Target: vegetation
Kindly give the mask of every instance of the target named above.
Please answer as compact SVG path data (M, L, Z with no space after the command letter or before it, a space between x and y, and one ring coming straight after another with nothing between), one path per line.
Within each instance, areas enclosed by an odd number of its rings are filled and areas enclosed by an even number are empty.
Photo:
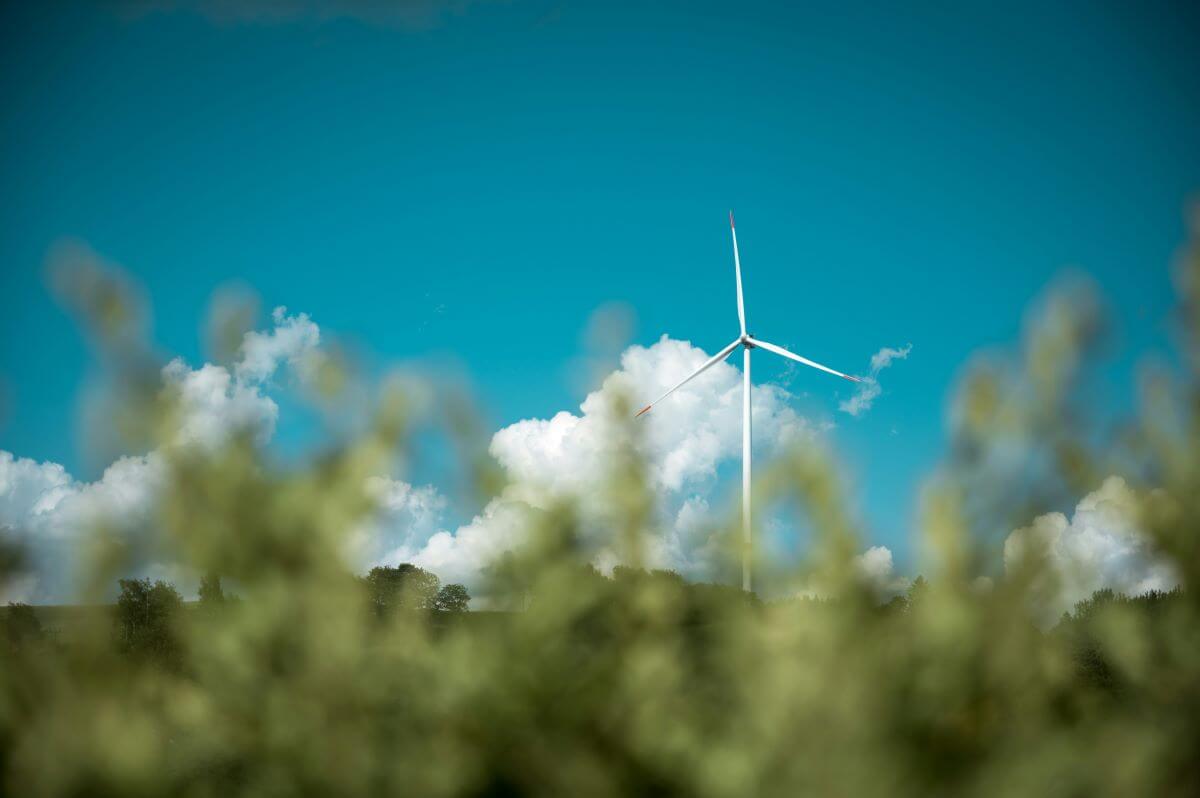
M238 600L207 579L202 604L220 611L188 612L176 623L180 595L166 584L125 579L115 618L118 634L83 631L68 644L38 639L36 613L14 606L5 614L8 646L0 672L0 763L6 795L629 795L1200 795L1200 477L1200 259L1192 248L1179 264L1179 372L1148 368L1140 386L1140 414L1102 426L1079 386L1104 328L1094 292L1077 285L1049 295L1013 358L971 364L952 407L950 451L925 488L918 525L925 577L904 596L886 603L854 562L861 547L831 457L816 450L794 452L761 473L755 501L799 507L815 534L808 560L792 571L797 599L764 603L732 589L688 584L670 573L644 571L643 547L653 516L627 406L615 406L611 477L595 487L608 508L606 535L622 544L625 565L608 578L591 567L579 510L570 500L530 515L524 542L492 566L484 594L505 613L457 613L453 624L429 609L460 610L467 596L416 567L377 569L363 579L346 563L346 541L374 509L363 483L393 465L411 430L410 398L393 385L381 390L368 429L339 440L311 463L280 465L242 436L213 451L165 447L169 467L153 543L196 574L220 574ZM1138 526L1181 585L1176 592L1127 598L1100 592L1048 628L1042 614L1063 581L1036 534L1001 567L1000 535L1029 523L1034 514L1095 488L1109 474L1122 474L1134 489ZM128 334L108 335L120 291L106 283L103 297L79 300L123 376L141 376ZM134 554L97 522L94 558L80 595L93 605ZM173 402L153 380L129 379L125 404L160 438L170 435ZM494 488L475 441L463 434L464 470L489 491ZM319 363L332 408L349 379L340 363ZM459 403L446 400L452 429L468 429Z
M207 609L215 609L224 605L226 598L218 576L214 574L207 574L201 580L198 592L198 599L201 606Z
M408 610L430 611L434 610L458 612L466 611L471 597L466 588L460 584L441 585L437 576L408 562L397 566L385 566L372 568L364 580L370 603L376 614L381 617L395 611Z
M116 623L116 640L119 651L139 657L151 658L164 665L176 665L180 655L179 631L177 625L184 599L173 586L160 580L152 584L149 579L119 579L121 592L117 602Z
M32 644L41 642L45 634L43 625L32 607L23 603L13 603L8 606L7 611L4 615L4 638L10 652L15 651Z

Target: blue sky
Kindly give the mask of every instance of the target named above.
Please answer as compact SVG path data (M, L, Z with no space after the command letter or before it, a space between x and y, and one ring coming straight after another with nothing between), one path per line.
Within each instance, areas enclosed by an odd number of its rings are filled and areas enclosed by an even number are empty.
M153 303L155 340L197 365L204 361L200 332L213 289L234 280L251 285L267 308L285 304L387 363L453 363L469 374L494 427L576 408L584 393L570 374L590 314L605 303L623 302L637 314L633 342L651 344L665 332L713 352L737 333L726 209L737 210L750 331L845 371L862 373L878 348L912 343L912 355L883 374L884 396L857 420L836 410L847 393L840 382L757 357L756 382L787 380L801 412L837 422L834 440L854 475L870 537L907 561L914 490L941 450L946 396L970 352L1016 339L1026 305L1066 266L1088 270L1111 301L1117 325L1111 380L1121 386L1138 354L1166 350L1170 255L1184 238L1183 209L1200 185L1200 68L1196 14L1186 3L922 4L884 5L740 3L477 3L419 14L328 17L303 10L222 17L222 3L7 4L0 13L0 186L0 328L0 448L94 478L102 466L81 456L78 405L93 358L74 325L45 289L44 262L50 246L64 237L80 239L137 276Z

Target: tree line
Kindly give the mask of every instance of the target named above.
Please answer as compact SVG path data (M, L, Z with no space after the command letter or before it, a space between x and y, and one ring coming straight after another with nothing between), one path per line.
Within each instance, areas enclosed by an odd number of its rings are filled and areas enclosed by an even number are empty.
M213 617L229 606L243 601L237 594L226 592L218 576L210 574L201 579L196 602L187 602L171 582L146 578L118 580L120 591L111 615L115 648L130 657L169 665L179 662L178 624L189 606L193 612ZM1047 634L1066 640L1081 681L1108 691L1120 691L1121 685L1098 640L1094 620L1107 607L1119 605L1152 622L1159 621L1182 596L1182 591L1153 591L1133 597L1102 588L1067 611ZM468 611L471 597L466 587L456 583L443 585L435 574L405 562L397 566L379 566L358 578L370 614L381 621L399 612L458 614ZM684 627L703 625L719 614L719 608L739 604L759 610L768 605L755 595L725 585L689 582L674 571L616 567L608 577L590 565L581 567L577 575L580 589L596 589L601 582L607 590L626 591L654 585L676 591L685 599L677 621ZM35 608L23 603L9 603L2 615L3 643L10 652L49 640L51 636ZM906 591L877 606L881 615L906 614L924 599L928 583L919 576ZM795 597L774 604L801 603L817 609L837 603L835 598ZM537 598L517 590L517 600L508 609L524 609Z
M168 581L145 578L118 579L119 590L112 616L114 642L118 650L131 656L167 663L178 660L178 625L186 608L210 616L243 600L235 593L226 592L218 575L208 574L201 578L196 602L187 602L174 584ZM365 593L367 606L374 617L384 619L397 612L463 613L468 611L471 597L465 585L453 583L443 585L437 575L410 563L373 568L358 580ZM33 606L10 602L3 616L4 640L10 650L46 640L50 634Z

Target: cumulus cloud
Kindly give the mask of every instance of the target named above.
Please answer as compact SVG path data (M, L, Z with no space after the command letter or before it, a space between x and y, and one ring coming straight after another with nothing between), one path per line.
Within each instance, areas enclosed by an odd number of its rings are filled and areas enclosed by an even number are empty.
M78 565L78 546L80 535L88 526L103 522L114 532L132 537L146 529L150 521L154 500L161 486L164 470L160 456L154 453L139 457L123 457L109 466L98 480L88 483L77 482L58 464L37 462L0 450L0 536L19 545L29 559L26 573L0 591L0 600L45 603L69 599L74 570Z
M237 378L244 382L261 383L271 378L280 366L286 364L292 367L299 375L306 376L312 366L314 353L320 341L319 327L304 312L290 317L285 307L281 306L274 309L272 314L273 328L267 332L250 331L245 335L239 352L240 356L234 367Z
M163 370L164 385L176 392L178 416L174 431L174 442L180 445L194 444L212 446L221 443L235 430L250 431L260 442L271 438L278 414L278 407L274 401L261 393L259 386L234 379L226 368L209 364L194 370L180 359L174 359Z
M632 398L660 395L706 361L710 355L690 343L664 336L651 347L632 346L621 355L620 368L607 377L600 388L587 396L577 413L561 412L552 418L520 421L496 433L489 450L515 481L537 485L559 493L594 483L616 436L607 409L617 394ZM714 477L718 462L741 453L741 372L726 361L715 366L679 390L638 423L644 424L645 450L654 487L676 494ZM758 385L752 393L755 443L767 455L773 449L811 437L818 429L790 408L791 394L776 385Z
M167 471L161 450L114 461L95 482L78 482L59 463L40 463L0 450L0 536L19 545L30 560L26 575L8 585L0 599L48 603L71 600L70 582L79 563L79 540L88 529L102 522L110 531L132 539L152 524L155 504ZM284 363L298 369L319 343L319 329L306 315L290 316L280 307L273 313L274 328L267 333L248 333L233 371L208 363L195 370L177 358L162 369L163 387L176 399L177 417L168 446L215 447L235 432L250 432L262 443L272 436L279 408L265 392L268 381Z
M896 360L902 360L907 358L912 348L911 343L899 349L887 347L881 349L872 356L870 363L870 374L862 379L856 392L852 397L840 403L839 409L853 416L858 417L870 409L882 390L878 380L879 373L888 367Z
M909 580L895 572L892 552L886 546L873 546L855 558L855 565L866 580L881 596L893 596L906 591L911 584Z
M1133 597L1154 590L1169 590L1178 585L1178 576L1171 565L1156 556L1148 539L1137 525L1138 497L1120 476L1110 476L1097 490L1085 496L1077 505L1071 518L1056 512L1037 517L1030 526L1015 531L1005 540L1004 553L1006 570L1011 570L1034 548L1044 552L1058 586L1055 603L1045 611L1051 620L1097 590L1108 588Z
M440 530L411 559L441 575L474 582L483 563L517 542L530 514L544 508L555 496L575 498L585 526L602 518L606 509L593 500L618 436L609 408L618 395L631 399L660 395L710 357L691 343L664 337L650 347L632 346L621 355L620 367L583 401L577 413L561 412L551 418L523 420L498 431L489 448L513 485L471 522L455 531ZM717 546L708 523L708 497L715 486L719 464L741 457L741 372L728 363L720 363L681 389L637 423L644 425L642 445L651 485L660 501L656 527L647 545L646 559L651 566L675 569L691 577L710 577L716 564ZM791 394L776 385L758 385L752 394L756 453L765 458L782 447L817 436L826 428L799 416L790 406ZM620 562L612 541L591 540L594 561L602 567Z
M477 586L484 570L505 552L513 549L521 543L537 510L525 502L501 498L494 500L472 521L453 532L441 530L432 536L410 561L439 575L443 581Z
M266 332L251 331L245 335L232 371L222 366L207 364L193 370L180 358L173 359L162 371L164 386L176 399L178 415L172 443L176 445L198 445L213 447L226 441L234 432L250 432L260 444L271 439L278 416L278 406L266 393L269 382L280 368L286 366L303 381L309 378L320 339L319 327L304 313L289 317L284 307L276 307L272 314L273 328Z
M60 501L74 489L73 479L60 464L52 463L40 463L24 458L18 458L6 451L0 451L0 500L0 527L10 528L26 520L41 517L53 511Z
M351 559L360 567L371 567L377 565L397 565L404 562L412 562L418 553L444 522L446 499L432 486L418 486L388 477L376 476L367 479L366 494L375 503L376 511L371 518L352 534L349 547Z

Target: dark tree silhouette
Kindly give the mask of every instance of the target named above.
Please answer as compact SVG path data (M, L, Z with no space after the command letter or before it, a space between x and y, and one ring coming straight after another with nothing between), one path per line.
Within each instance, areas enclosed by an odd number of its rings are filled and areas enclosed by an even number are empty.
M447 612L466 612L469 606L470 596L465 586L460 584L449 584L442 587L438 592L435 603L436 609Z
M4 615L4 636L7 643L12 650L16 650L32 642L41 640L44 636L44 629L33 608L23 603L10 603Z
M123 579L119 581L121 590L116 609L116 635L118 647L133 656L156 660L164 664L173 664L181 654L176 627L184 600L173 585L160 580L152 583L149 579Z
M226 600L219 578L214 572L202 577L198 593L199 603L202 607L211 608L222 606Z
M1105 588L1096 591L1088 598L1075 604L1072 611L1064 613L1053 632L1066 641L1070 647L1078 674L1083 683L1112 694L1121 694L1126 687L1110 659L1110 655L1099 632L1105 621L1114 611L1137 617L1148 627L1160 620L1171 603L1184 600L1182 591L1178 589L1168 592L1154 590L1132 597Z
M430 610L435 608L441 581L436 575L409 563L404 563L398 566L382 566L371 569L364 580L371 606L380 617L397 610Z

